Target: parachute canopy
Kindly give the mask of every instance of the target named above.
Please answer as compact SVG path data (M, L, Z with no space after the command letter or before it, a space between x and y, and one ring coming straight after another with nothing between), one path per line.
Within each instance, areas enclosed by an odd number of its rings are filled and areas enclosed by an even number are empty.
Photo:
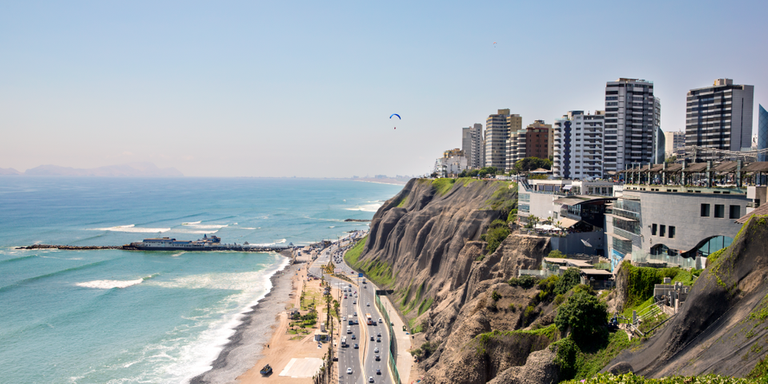
M401 121L401 118L399 114L393 114L390 116L390 120L393 116L397 116L399 120L400 119Z

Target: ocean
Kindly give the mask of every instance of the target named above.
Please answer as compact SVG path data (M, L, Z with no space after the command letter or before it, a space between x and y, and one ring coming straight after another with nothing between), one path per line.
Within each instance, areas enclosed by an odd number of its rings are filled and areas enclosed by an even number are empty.
M106 250L63 251L57 250L18 250L14 247L36 244L101 245L122 245L148 237L168 236L191 241L206 235L219 235L224 243L285 244L305 245L325 239L335 239L357 229L367 229L368 223L347 222L343 219L370 219L379 206L399 191L402 186L350 181L293 179L200 178L156 179L0 177L0 362L0 379L9 383L183 383L209 369L244 314L271 289L270 277L287 265L287 259L277 254L229 252L153 252Z

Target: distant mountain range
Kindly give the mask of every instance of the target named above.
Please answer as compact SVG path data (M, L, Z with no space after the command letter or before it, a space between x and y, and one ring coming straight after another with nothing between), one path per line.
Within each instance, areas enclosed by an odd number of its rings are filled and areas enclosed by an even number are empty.
M54 165L43 165L29 169L22 173L12 168L0 168L0 176L20 175L23 176L60 176L83 177L183 177L183 174L175 168L159 168L152 163L146 162L133 163L92 168L85 169L81 168L63 167Z

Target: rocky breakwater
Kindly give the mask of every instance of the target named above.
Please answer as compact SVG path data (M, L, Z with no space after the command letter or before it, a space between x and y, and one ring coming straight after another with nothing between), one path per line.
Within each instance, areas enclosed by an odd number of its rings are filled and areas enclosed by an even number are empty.
M107 250L111 249L132 250L137 249L129 245L115 246L83 246L61 245L39 244L34 245L18 247L15 249L24 249L28 250L37 249L48 249L71 250Z
M492 225L506 225L507 219L516 212L517 190L515 183L461 179L422 180L410 180L399 194L385 203L374 216L368 238L360 257L350 262L375 281L392 290L391 300L397 304L416 333L414 343L423 352L420 367L426 383L458 383L515 382L516 378L527 377L547 383L557 379L552 352L546 349L554 335L540 334L521 335L500 333L495 337L482 337L487 333L512 331L528 325L547 310L543 308L526 311L538 291L511 286L507 281L517 277L518 269L536 269L550 249L549 238L512 235L505 238L492 253L488 253L487 232Z

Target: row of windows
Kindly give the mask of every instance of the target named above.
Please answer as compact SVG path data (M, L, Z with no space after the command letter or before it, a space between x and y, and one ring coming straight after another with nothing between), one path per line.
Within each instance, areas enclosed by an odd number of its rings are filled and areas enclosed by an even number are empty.
M725 205L721 204L714 204L714 218L725 218ZM729 205L729 219L737 219L741 217L739 205ZM711 214L710 205L711 204L703 203L701 204L700 217L710 217Z
M665 237L667 230L667 226L665 225L658 225L654 223L653 225L652 223L651 233L652 237L657 235L657 228L658 230L658 236L663 237ZM675 238L676 228L675 226L669 226L668 229L669 229L668 234L668 238Z

